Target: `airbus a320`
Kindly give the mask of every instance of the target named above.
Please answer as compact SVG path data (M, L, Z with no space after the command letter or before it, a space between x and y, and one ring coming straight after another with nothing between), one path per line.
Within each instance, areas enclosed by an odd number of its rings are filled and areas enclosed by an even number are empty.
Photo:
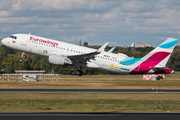
M104 51L105 48L108 44L108 42L103 45L98 49L88 48L88 47L76 45L60 41L50 39L33 35L31 34L15 34L11 36L6 38L5 38L1 41L3 45L23 52L42 56L47 57L49 61L49 63L62 66L67 64L71 65L75 65L77 68L76 75L81 76L83 75L83 72L81 71L81 67L84 67L100 69L108 71L115 73L126 74L165 74L174 73L174 70L165 66L174 48L178 41L178 39L173 38L169 38L149 53L143 57L139 58L128 57L127 55L120 53L116 54L111 52L113 51L111 50L108 52ZM21 61L22 63L22 58Z

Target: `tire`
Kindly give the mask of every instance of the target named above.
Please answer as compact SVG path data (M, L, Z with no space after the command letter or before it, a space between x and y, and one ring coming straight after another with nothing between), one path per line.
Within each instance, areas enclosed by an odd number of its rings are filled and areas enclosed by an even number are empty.
M20 59L20 63L24 62L23 61L23 59Z
M77 70L76 73L77 76L82 76L83 74L84 73L80 70Z

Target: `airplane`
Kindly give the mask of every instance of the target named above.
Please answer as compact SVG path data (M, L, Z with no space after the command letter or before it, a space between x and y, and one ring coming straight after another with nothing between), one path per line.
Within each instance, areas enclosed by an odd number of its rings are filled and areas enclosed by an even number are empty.
M128 56L122 53L114 54L116 53L111 53L111 51L108 52L104 51L105 48L108 44L108 42L103 45L98 49L88 48L88 47L76 45L60 41L54 40L47 38L37 36L30 33L28 34L15 34L9 37L5 38L1 41L3 45L23 52L21 62L25 53L35 54L40 56L47 57L49 61L49 63L56 65L62 66L65 65L75 65L77 68L77 72L76 70L75 74L82 77L83 73L81 70L81 66L82 67L94 68L109 71L114 73L127 74L167 74L174 73L174 70L165 66L174 48L178 41L178 39L173 38L169 38L149 53L143 57L139 58L128 57Z

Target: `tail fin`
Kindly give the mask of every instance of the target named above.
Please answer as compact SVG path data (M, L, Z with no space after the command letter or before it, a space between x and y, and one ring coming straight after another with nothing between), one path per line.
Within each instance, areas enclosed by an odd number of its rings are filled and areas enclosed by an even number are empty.
M164 67L165 69L165 66L171 54L174 49L174 48L178 41L178 40L179 39L169 38L161 44L152 51L142 58L137 62L137 66L133 71L132 69L131 73L154 73L152 72L156 73L158 71L152 71L156 68L162 68L161 71ZM170 71L169 69L169 73L172 69L173 72L172 68ZM165 73L165 70L164 71Z
M166 64L170 56L174 49L174 48L178 41L178 39L170 38L169 38L153 50L148 54L145 56L143 57L145 58L150 62L156 61L157 64L156 67L165 67Z

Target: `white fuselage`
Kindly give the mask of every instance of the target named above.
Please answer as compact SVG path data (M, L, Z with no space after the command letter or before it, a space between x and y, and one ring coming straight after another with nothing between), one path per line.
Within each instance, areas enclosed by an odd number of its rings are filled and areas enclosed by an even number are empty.
M27 53L34 54L46 57L50 57L48 56L53 53L63 56L75 55L86 54L97 51L94 49L82 46L72 44L55 40L50 39L33 35L27 34L15 34L12 36L16 36L16 39L12 38L7 38L3 39L2 43L7 46L11 48L19 50ZM81 66L83 66L93 68L97 68L108 71L112 72L125 74L128 73L138 65L128 65L128 66L120 64L121 60L122 60L127 57L125 54L117 54L106 52L102 52L99 54L95 55L95 58L91 59L88 62L87 60L87 64L81 64Z

